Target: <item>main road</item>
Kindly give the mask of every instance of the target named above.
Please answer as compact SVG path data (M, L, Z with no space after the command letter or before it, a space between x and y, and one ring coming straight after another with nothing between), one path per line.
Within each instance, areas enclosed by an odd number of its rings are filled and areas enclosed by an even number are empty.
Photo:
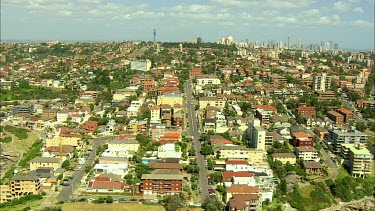
M199 187L201 191L201 203L203 203L205 199L209 196L208 191L208 172L205 165L205 161L203 155L200 153L201 149L201 144L199 139L201 134L200 133L198 129L199 125L197 122L198 121L195 109L195 105L193 104L192 89L191 84L192 84L191 80L188 80L185 84L185 89L184 87L186 99L185 100L185 104L188 116L188 126L189 124L188 134L193 137L193 144L196 154L196 158L199 169L200 169L199 174Z
M62 188L56 199L58 201L69 201L74 191L79 185L83 177L86 173L85 171L85 167L84 167L79 170L80 171L75 171L72 176L74 177L68 181L69 185ZM91 166L93 163L96 156L96 151L102 146L110 139L113 138L109 136L107 137L102 137L94 139L93 140L93 149L87 159L84 165L84 166Z

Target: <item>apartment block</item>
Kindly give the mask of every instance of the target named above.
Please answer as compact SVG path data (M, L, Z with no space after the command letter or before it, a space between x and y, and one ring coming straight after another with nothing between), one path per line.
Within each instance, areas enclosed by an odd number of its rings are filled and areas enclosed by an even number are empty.
M305 161L317 161L319 157L318 152L314 147L309 146L306 146L302 147L296 147L295 151L296 153L297 158L303 159Z
M318 73L318 74L313 76L313 80L312 89L314 91L325 91L330 89L331 85L331 81L332 77L331 76L327 76L327 73Z
M333 121L334 121L335 124L343 124L344 122L344 116L341 114L335 111L330 111L328 112L327 113L327 117Z
M256 149L265 150L265 144L266 130L261 126L261 122L259 119L255 118L249 124L247 132L248 142L251 147Z
M340 152L341 150L341 145L344 144L361 144L359 143L365 144L367 143L367 139L368 135L355 129L355 127L351 127L350 129L334 127L330 128L328 128L328 144L331 144L333 147L335 152Z
M195 77L197 78L196 79L197 85L203 86L206 85L217 85L221 84L220 80L217 76L211 75L199 75Z
M152 173L154 174L143 174L141 178L142 182L141 181L141 186L140 188L144 195L171 195L182 192L182 187L183 175L181 174L158 174Z
M14 175L10 180L10 186L11 190L12 198L19 198L27 195L34 194L40 194L42 190L42 183L40 179L38 177L26 175Z
M366 148L364 144L342 144L341 153L345 160L344 163L349 167L350 173L352 176L357 177L367 177L371 175L374 175L374 154L373 156L367 148Z
M345 108L340 108L336 111L339 113L344 116L344 123L350 123L354 121L354 114L349 110Z

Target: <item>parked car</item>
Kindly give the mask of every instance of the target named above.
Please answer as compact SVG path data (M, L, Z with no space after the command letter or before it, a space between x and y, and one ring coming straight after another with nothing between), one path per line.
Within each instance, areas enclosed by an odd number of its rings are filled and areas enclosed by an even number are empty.
M135 198L131 198L133 199L130 199L130 201L139 201Z
M127 199L125 198L119 198L119 200L117 201L122 202L127 201Z

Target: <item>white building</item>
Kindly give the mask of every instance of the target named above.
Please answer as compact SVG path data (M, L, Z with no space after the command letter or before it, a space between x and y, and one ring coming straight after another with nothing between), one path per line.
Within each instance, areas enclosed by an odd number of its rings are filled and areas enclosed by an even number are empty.
M153 107L152 105L151 112L151 120L160 120L160 107L156 105L154 105Z
M130 69L134 70L149 71L151 68L151 61L147 59L148 60L141 60L131 61L131 67Z
M299 147L296 147L296 154L297 158L303 159L305 161L312 161L319 162L319 157L318 152L314 147L308 146L303 146Z
M219 113L216 116L216 125L215 132L218 133L225 133L229 129L227 125L227 119L226 121L225 116Z
M256 184L255 178L254 178L252 173L246 172L223 172L222 176L225 187L229 187L233 185L240 185L255 186Z
M57 122L64 122L68 120L69 114L69 110L65 109L62 110L57 112Z
M107 157L122 157L131 158L132 156L129 152L127 148L123 147L118 147L120 148L109 148L105 150L102 154L102 156Z
M220 80L217 76L211 75L200 75L196 77L197 85L203 86L208 85L217 85L221 84Z
M312 87L313 91L325 91L330 90L331 84L331 76L327 76L327 73L318 73L318 74L313 76L313 82Z
M179 149L172 143L173 144L169 143L164 145L159 146L157 154L157 157L161 159L164 158L181 158L182 153L181 150L182 149Z
M250 145L252 147L256 149L260 149L264 151L265 149L265 144L266 130L261 126L260 125L260 120L256 118L249 123L247 134L248 142Z
M117 175L119 175L122 179L128 172L128 165L126 164L97 164L94 166L95 174L96 176L105 173L111 173Z

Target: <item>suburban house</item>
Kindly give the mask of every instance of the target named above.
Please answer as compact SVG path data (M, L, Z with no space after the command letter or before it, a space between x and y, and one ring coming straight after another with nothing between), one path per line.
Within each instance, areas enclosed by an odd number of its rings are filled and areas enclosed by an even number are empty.
M227 171L222 173L222 180L225 186L225 187L229 187L233 185L242 185L255 186L255 180L252 173L242 171L236 172L231 172Z
M296 164L296 155L292 153L274 153L273 152L272 157L274 161L278 160L279 161L283 164L285 165L285 164L289 162L289 163L293 165Z
M262 201L259 195L257 194L233 194L232 198L230 198L229 203L229 211L258 211L262 209Z
M254 194L259 195L259 190L257 187L242 185L233 185L231 186L226 188L226 192L224 200L226 204L231 199L233 195L242 194Z
M104 173L94 178L94 180L90 181L89 180L88 186L86 190L88 192L109 193L120 193L124 191L124 187L125 185L122 181L121 176L110 173Z
M99 175L105 173L111 173L120 176L122 179L128 172L128 165L126 164L95 164L94 168L95 172L95 175Z
M157 156L157 157L161 159L166 158L181 158L182 154L181 149L180 149L172 143L173 144L167 143L169 144L165 144L158 147Z
M87 121L83 123L82 126L85 129L89 132L91 133L95 131L96 130L98 126L98 122L96 121Z

